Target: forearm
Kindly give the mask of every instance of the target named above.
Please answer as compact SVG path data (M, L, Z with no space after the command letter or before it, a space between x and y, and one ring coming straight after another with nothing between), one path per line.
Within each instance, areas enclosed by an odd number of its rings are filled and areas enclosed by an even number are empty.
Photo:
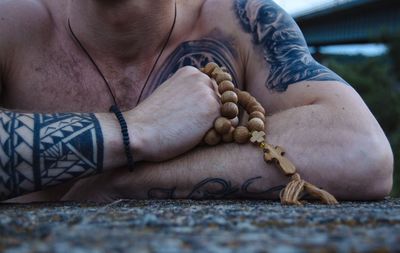
M20 113L2 110L0 114L0 138L1 142L0 165L1 178L0 185L0 199L6 199L70 181L74 179L99 173L104 170L119 167L124 164L124 156L121 135L118 124L111 114L68 113L58 114L40 114Z
M277 167L264 161L262 150L251 144L242 145L234 144L225 144L214 147L199 147L184 155L167 162L159 163L139 163L134 173L129 173L125 170L116 170L98 180L91 179L92 183L81 182L77 188L79 192L83 192L81 188L86 183L84 192L87 192L87 196L79 196L88 199L105 190L120 198L192 198L196 199L211 198L256 198L267 199L276 198L282 186L287 184L288 180ZM353 142L352 131L346 132L334 127L338 132L327 133L331 123L325 116L328 112L326 106L312 105L292 109L273 115L267 119L267 139L269 143L284 147L287 156L296 166L298 171L304 179L320 187L325 189L342 199L350 198L359 199L364 197L366 192L361 192L351 188L357 186L354 176L355 172L362 176L362 171L349 170L349 165L360 169L362 165L354 164L354 156L350 150L357 154L361 151ZM99 189L93 185L104 185L108 180L114 188Z
M189 198L194 199L217 198L276 198L282 186L287 183L287 179L283 176L272 166L266 164L263 160L262 152L258 149L251 145L224 144L214 147L199 147L181 156L166 162L158 163L138 163L134 172L130 173L125 169L114 170L99 176L83 180L77 183L64 198L64 200L79 200L110 201L121 198L136 199L158 198L162 199L169 198Z
M66 199L89 199L101 201L117 198L230 198L234 197L257 198L275 198L276 194L288 181L275 166L266 164L263 159L262 151L250 144L243 145L231 144L226 144L215 147L201 147L167 162L159 163L138 163L135 171L130 173L125 170L116 170L104 176L80 182L66 195ZM369 164L371 160L367 151L372 146L376 147L374 136L368 136L369 131L357 130L357 124L367 124L361 120L352 123L343 119L349 117L343 113L336 114L330 106L315 104L289 109L267 118L267 138L269 143L282 146L287 151L286 156L293 162L304 179L330 192L340 199L373 199L380 198L386 194L380 190L376 191L376 186L368 183L373 178L381 182L387 179L388 169L373 168L374 164ZM84 191L88 195L81 195ZM108 186L103 186L108 182Z
M127 164L127 159L120 126L115 116L111 114L24 114L4 111L0 116L3 124L3 131L0 135L6 153L0 154L0 158L3 163L1 172L7 177L0 186L1 199L12 197L32 191L39 190L51 185L61 183L105 170L120 167ZM219 114L220 103L214 91L211 79L194 67L184 67L178 71L150 96L134 109L125 112L125 119L129 129L130 147L135 161L164 161L175 157L197 146L206 132L212 125L214 120ZM12 164L8 163L8 158L23 155L22 161L12 159ZM20 124L26 126L20 134L15 126ZM193 107L189 107L194 101L203 101ZM70 124L71 119L77 118L77 124ZM20 173L23 181L13 175ZM11 141L6 142L11 135ZM19 146L23 143L23 149ZM53 125L48 124L53 121ZM189 81L192 85L188 86Z
M276 114L268 118L269 142L275 145L279 145L285 148L287 157L293 161L303 178L320 187L324 188L340 199L351 199L355 200L370 199L380 199L389 194L391 186L393 159L388 141L379 125L366 107L353 104L344 99L340 104L328 99L316 101L312 104L293 108Z

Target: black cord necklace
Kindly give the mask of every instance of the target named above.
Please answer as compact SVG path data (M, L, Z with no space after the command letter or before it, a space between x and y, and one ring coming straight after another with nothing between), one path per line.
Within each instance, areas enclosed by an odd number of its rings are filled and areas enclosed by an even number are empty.
M81 42L75 34L71 26L70 20L68 17L67 23L68 21L68 26L71 34L78 44L79 46L82 50L87 56L94 66L105 83L109 91L114 103L114 105L118 107L118 106L115 95L112 90L110 84L97 64L86 48L85 48ZM173 22L167 38L160 52L157 57L155 62L152 67L147 77L139 96L136 105L140 102L141 98L151 76L154 71L157 64L165 49L168 44L172 34L175 27L177 16L177 4L175 0L175 12Z

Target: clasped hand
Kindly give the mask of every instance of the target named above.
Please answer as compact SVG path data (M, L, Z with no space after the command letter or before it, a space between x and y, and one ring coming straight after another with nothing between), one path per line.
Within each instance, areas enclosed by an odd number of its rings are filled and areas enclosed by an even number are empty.
M220 114L220 101L214 89L212 80L206 75L196 68L192 67L183 67L176 72L171 78L166 81L150 96L147 99L132 110L126 113L126 117L135 156L138 160L151 161L164 161L176 157L185 152L190 150L199 144L207 131L213 126L213 122Z

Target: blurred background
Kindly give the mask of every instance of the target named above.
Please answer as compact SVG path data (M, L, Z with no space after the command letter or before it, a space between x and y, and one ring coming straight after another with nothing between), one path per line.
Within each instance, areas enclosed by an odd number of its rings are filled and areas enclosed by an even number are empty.
M400 1L395 0L274 0L293 16L303 32L312 53L317 60L337 73L353 86L361 95L383 128L391 143L395 158L394 186L392 196L400 197L400 65ZM370 150L372 156L374 151Z

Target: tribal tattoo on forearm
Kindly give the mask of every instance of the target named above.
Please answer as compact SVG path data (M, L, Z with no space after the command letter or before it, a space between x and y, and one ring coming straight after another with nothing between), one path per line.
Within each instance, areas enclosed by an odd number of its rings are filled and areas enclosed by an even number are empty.
M201 200L206 199L216 199L239 198L264 198L280 191L285 188L285 185L281 185L269 188L264 190L260 190L252 189L257 182L262 179L261 175L247 180L243 183L241 187L237 187L233 186L229 180L221 178L207 178L203 180L194 186L190 193L182 198L189 199ZM147 197L150 199L175 199L178 197L176 196L177 186L172 188L153 188L148 191Z
M343 79L327 68L321 65L312 58L302 33L293 19L287 13L271 0L235 0L234 9L239 20L240 25L245 32L251 34L254 47L259 50L271 70L267 79L266 84L268 89L280 92L286 91L289 85L303 81L339 81L347 84Z
M92 175L101 172L103 164L103 138L99 123L93 114L66 113L62 114L28 114L5 111L0 111L0 200L6 199L69 181L75 178Z

